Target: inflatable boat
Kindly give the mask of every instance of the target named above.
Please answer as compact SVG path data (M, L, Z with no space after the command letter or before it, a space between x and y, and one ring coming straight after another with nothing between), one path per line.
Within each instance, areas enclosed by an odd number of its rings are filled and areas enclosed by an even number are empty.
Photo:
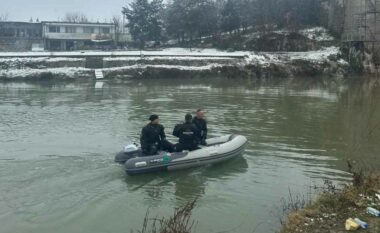
M172 153L162 151L153 156L143 156L141 149L134 145L129 145L124 148L124 150L117 154L114 161L124 165L126 173L130 175L163 171L167 171L181 169L209 164L213 164L227 160L242 154L244 151L247 141L246 137L239 135L227 135L224 136L213 138L207 140L207 146L204 146L197 150Z

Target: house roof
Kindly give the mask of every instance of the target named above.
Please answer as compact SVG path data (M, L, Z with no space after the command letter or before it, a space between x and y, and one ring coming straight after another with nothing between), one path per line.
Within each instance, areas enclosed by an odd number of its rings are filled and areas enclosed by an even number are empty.
M109 26L113 26L116 24L110 23L105 23L89 22L72 22L56 21L42 21L43 24L64 24L81 25L92 25Z
M41 24L41 22L30 22L14 21L0 21L0 24L23 24L34 25Z

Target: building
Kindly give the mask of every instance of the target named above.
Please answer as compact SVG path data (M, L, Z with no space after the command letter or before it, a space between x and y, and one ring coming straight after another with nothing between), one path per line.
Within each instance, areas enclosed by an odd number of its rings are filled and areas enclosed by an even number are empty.
M82 49L107 48L112 48L115 44L116 34L115 25L106 23L81 23L59 22L42 22L42 35L44 42L44 46L46 50L59 50L68 51Z
M48 21L35 23L27 22L0 22L0 51L38 51L42 50L61 51L84 50L89 49L113 49L117 44L122 45L131 40L129 33L125 33L124 31L117 30L115 24L105 23L82 23L60 22L54 22Z
M34 47L41 47L43 43L42 34L42 23L14 22L0 22L0 51L30 51Z

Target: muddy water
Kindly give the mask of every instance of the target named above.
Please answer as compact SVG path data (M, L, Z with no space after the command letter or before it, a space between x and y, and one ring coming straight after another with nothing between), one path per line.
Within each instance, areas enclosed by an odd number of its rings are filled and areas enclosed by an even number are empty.
M370 80L327 81L306 79L266 81L232 80L167 80L129 82L118 84L105 83L102 88L95 88L93 83L33 83L0 83L0 233L85 232L91 233L118 232L129 232L140 228L147 208L153 215L165 216L188 201L199 198L193 217L197 220L196 232L253 232L273 232L279 229L281 210L281 199L288 196L289 189L294 193L308 193L313 185L321 185L326 177L340 183L348 180L345 162L347 158L355 160L357 165L379 170L380 134L380 81ZM211 137L236 132L249 138L249 144L243 156L222 164L176 172L153 174L144 176L126 177L121 167L113 162L113 157L126 143L138 140L139 133L151 112L159 114L168 134L187 112L191 112L198 107L206 108Z

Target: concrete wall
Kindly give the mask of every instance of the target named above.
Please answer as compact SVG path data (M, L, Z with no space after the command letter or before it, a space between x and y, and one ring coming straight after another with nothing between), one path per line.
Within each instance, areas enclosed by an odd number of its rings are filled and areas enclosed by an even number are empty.
M328 8L328 28L336 37L340 38L344 30L345 13L344 0L330 0Z
M32 44L41 44L43 43L42 39L28 38L16 38L18 39L5 37L0 37L0 50L1 52L18 51L16 52L31 51L32 49Z
M344 0L345 14L344 26L343 41L380 41L380 0Z

